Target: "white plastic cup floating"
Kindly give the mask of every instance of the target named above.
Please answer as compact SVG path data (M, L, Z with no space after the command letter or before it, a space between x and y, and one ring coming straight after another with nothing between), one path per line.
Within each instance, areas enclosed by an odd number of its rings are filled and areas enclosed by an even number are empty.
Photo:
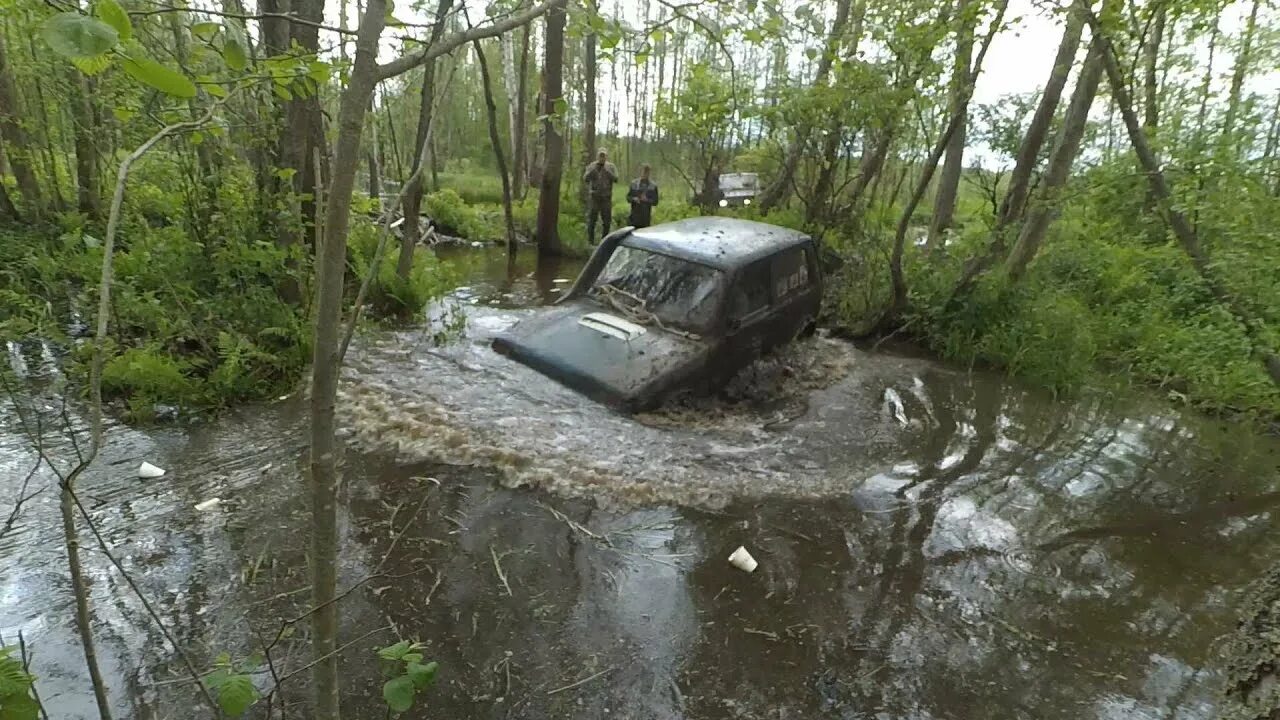
M753 572L758 566L757 562L743 546L739 546L727 559L731 564L739 569L749 573Z
M162 477L167 471L148 462L144 461L140 465L138 469L138 477L142 479L152 479Z

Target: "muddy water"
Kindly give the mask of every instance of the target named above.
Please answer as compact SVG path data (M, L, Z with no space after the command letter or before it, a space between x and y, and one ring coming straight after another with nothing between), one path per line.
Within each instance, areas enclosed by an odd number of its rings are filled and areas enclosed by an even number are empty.
M354 345L344 380L343 588L359 584L343 601L345 707L350 718L378 718L379 677L371 650L401 637L421 639L443 669L422 718L1210 718L1214 714L1218 667L1214 642L1232 623L1239 590L1276 556L1279 443L1140 400L1093 396L1065 404L1001 378L910 358L863 352L820 338L748 371L725 396L635 419L618 417L488 350L484 338L557 295L574 268L507 267L502 256L468 253L452 258L468 279L448 305L470 318L464 338L440 347L427 329L373 332ZM294 397L193 427L111 428L106 456L81 482L87 506L110 546L197 663L205 666L221 650L244 657L299 611L305 598L304 404ZM26 503L0 544L0 631L7 641L23 630L53 718L95 716L74 633L54 494L47 490ZM100 551L88 549L97 635L117 717L190 718L193 696L164 640ZM0 523L35 460L10 406L0 421ZM52 432L60 416L47 349L15 348L12 359L35 377L26 404ZM306 623L271 651L280 673L304 666ZM735 547L745 544L761 565L749 576L725 562ZM139 481L132 472L144 458L171 471L161 480ZM69 459L74 448L50 434L48 453ZM44 466L32 474L31 490L51 481ZM215 496L222 502L210 511L193 507Z

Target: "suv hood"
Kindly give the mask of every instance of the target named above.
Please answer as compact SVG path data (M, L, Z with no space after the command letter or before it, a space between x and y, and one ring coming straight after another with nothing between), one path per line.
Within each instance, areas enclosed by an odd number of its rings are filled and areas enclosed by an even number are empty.
M677 384L705 362L708 346L706 342L686 337L651 326L634 323L590 301L582 300L551 309L522 321L493 340L494 349L594 399L633 410L647 407L657 402L662 392Z

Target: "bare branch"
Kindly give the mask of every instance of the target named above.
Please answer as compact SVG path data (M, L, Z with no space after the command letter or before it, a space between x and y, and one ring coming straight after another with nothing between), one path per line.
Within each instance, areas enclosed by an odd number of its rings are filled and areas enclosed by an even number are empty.
M549 0L523 12L511 15L503 20L484 26L444 37L418 52L398 58L377 67L376 77L379 82L393 78L418 66L429 60L449 53L459 47L477 40L494 37L529 23L546 13L550 9L564 6L567 0Z

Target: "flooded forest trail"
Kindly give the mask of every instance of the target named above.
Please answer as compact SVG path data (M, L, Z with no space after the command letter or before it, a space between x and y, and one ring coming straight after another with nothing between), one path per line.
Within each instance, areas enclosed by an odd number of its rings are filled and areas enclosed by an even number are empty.
M382 718L376 649L401 637L422 640L442 670L425 703L405 717L706 719L847 718L1212 718L1220 680L1217 639L1233 625L1241 590L1277 557L1280 442L1145 400L1098 394L1065 403L1000 376L892 354L866 352L820 337L748 370L723 397L636 418L621 417L490 351L485 338L556 295L575 269L521 265L510 275L500 255L467 251L452 256L466 282L437 313L468 318L462 338L438 345L433 327L368 331L353 345L343 377L341 414L348 447L343 463L342 619L344 709L351 718ZM205 667L222 651L243 658L301 610L306 597L305 400L238 408L211 422L142 428L113 425L103 459L80 483L95 523L188 651ZM75 634L54 489L29 500L0 540L0 633L8 641L22 631L34 654L41 693L54 718L79 720L97 717ZM96 635L117 718L191 718L194 696L170 650L125 584L85 536ZM58 428L59 400L48 390L57 365L48 347L10 347L10 361L32 379L25 405L44 421L46 452L68 463L75 451ZM37 461L11 404L0 413L0 522L26 479L34 490L54 479ZM305 622L273 648L273 661L285 672L307 663ZM752 575L731 568L726 557L743 544L761 564ZM170 470L162 479L139 481L134 470L143 459ZM300 684L280 700L300 703Z

